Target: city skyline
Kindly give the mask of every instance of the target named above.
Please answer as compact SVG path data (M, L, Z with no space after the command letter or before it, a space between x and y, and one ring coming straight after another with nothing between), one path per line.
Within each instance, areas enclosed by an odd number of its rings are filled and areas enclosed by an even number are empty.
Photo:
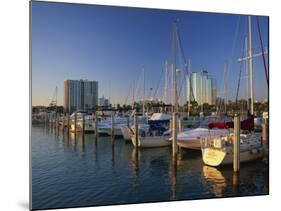
M84 5L42 2L33 2L32 7L36 7L32 16L32 105L47 105L51 102L56 85L58 89L58 105L63 105L63 82L68 79L98 81L99 85L99 97L104 96L109 97L112 104L124 104L134 80L136 85L141 75L141 69L144 65L146 80L146 96L157 87L160 75L162 77L156 97L163 97L164 79L162 73L166 60L172 63L171 55L172 37L172 24L175 17L179 19L179 28L186 56L191 59L192 70L196 72L206 69L217 81L217 96L220 97L225 60L229 61L229 99L234 100L236 93L240 66L237 61L241 56L245 32L247 32L247 16L243 16L224 14L134 8L114 7L109 7L93 5ZM264 100L267 96L267 87L261 57L254 59L255 100ZM268 49L268 17L260 17L260 23L263 41L266 49ZM256 18L253 18L253 49L254 53L260 52L259 42L256 24ZM244 79L242 76L240 97L245 98L246 92ZM179 68L183 70L183 64L179 60Z

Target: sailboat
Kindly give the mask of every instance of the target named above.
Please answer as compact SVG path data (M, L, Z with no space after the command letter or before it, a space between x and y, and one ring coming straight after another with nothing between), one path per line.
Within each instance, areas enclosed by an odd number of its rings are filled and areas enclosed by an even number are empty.
M194 150L201 150L201 145L200 140L201 138L210 137L224 136L228 134L233 131L232 128L230 128L225 125L222 127L212 127L210 126L219 122L223 123L223 124L228 121L231 121L232 119L226 117L210 116L211 117L206 117L204 121L201 121L200 125L198 128L192 129L188 129L188 128L178 134L177 138L178 140L178 146L181 148L189 149Z
M135 138L135 133L136 131L135 124L131 127L122 127L121 129L123 133L124 138L126 139L130 139L135 147L145 148L156 147L161 147L168 146L172 143L169 140L169 133L166 132L167 128L160 124L161 121L165 121L169 120L169 116L168 116L164 114L156 113L158 114L153 114L149 121L147 122L141 122L138 126L138 146L137 146ZM145 85L144 68L142 68L143 80L143 84L142 109L142 117L146 116L145 115L145 96L144 87Z
M202 158L205 164L212 166L216 166L229 164L233 164L234 145L233 147L234 138L234 134L230 133L229 135L220 137L210 138L211 137L202 138L201 142ZM254 160L263 157L265 153L265 146L267 145L262 142L260 133L255 133L252 132L244 134L240 134L240 162L245 162ZM253 117L254 111L253 100L254 102L253 95L253 79L252 60L253 56L252 54L251 21L251 16L248 17L249 25L249 56L244 58L240 59L240 61L249 60L250 74L250 83L251 103L251 107L250 105L251 111L252 123L250 123L250 128L251 126L253 132L254 125L254 121ZM243 127L243 121L240 126ZM244 126L248 126L245 123Z
M92 116L87 114L87 112L79 111L75 111L70 117L71 122L70 127L70 132L74 132L75 130L75 121L74 119L76 114L76 131L79 132L83 130L83 115L85 118L85 132L94 132L94 122Z
M178 134L177 139L178 137L178 146L181 148L189 149L194 150L201 150L201 141L200 143L201 138L210 137L224 136L230 133L231 130L232 132L232 129L212 129L204 128L198 127L200 128L186 130Z
M111 118L106 118L98 122L98 133L101 135L111 135L112 129L112 122ZM127 125L127 121L128 121L126 117L122 117L118 116L118 113L116 113L114 119L114 135L117 136L122 136L122 127L126 125Z
M170 134L169 132L166 132L166 129L160 126L157 128L150 129L152 128L150 127L148 131L143 130L141 129L139 130L138 143L138 147L143 148L163 147L169 146L171 145L171 141L169 140ZM130 137L133 145L136 147L136 142L134 132L135 134L135 130L133 126L132 130L130 127L129 131Z
M216 166L229 164L233 164L233 146L234 134L232 133L223 137L219 137L211 139L205 138L207 139L202 139L202 158L204 163L210 166ZM265 152L265 144L262 143L260 134L252 133L247 134L240 134L240 162L245 162L255 160L263 157Z
M123 136L124 141L125 140L131 140L130 130L133 128L130 126L124 125L120 128ZM150 126L149 124L142 122L144 123L139 123L138 126L138 130L141 131L145 131L145 133L148 133Z

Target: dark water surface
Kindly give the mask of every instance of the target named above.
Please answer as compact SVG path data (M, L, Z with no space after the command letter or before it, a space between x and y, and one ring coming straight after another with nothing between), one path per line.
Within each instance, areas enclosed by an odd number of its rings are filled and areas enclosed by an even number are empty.
M268 194L268 167L261 160L241 165L238 185L233 185L233 181L237 179L233 174L231 166L218 169L204 166L201 158L201 154L190 151L181 151L175 165L173 165L170 147L160 148L135 150L130 142L126 142L121 138L116 138L113 142L111 137L100 137L96 143L93 134L86 134L83 141L82 136L78 134L75 139L74 135L60 132L58 137L50 128L43 126L32 126L32 209L38 209L103 205L112 204L133 203L191 199Z

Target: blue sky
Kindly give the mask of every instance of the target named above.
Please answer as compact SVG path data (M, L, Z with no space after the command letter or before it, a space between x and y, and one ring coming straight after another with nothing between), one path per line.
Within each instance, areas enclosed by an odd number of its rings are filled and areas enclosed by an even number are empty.
M118 7L106 7L102 6L40 2L32 2L32 105L46 105L50 103L56 86L58 86L58 104L63 104L63 81L67 79L82 79L95 80L99 82L99 96L103 95L110 98L113 103L124 103L129 91L132 81L139 80L142 66L144 66L145 74L146 94L152 87L154 91L160 79L160 84L157 97L163 96L164 78L160 76L166 60L172 62L172 25L175 17L180 21L178 25L186 57L191 59L192 71L198 71L205 69L217 80L218 95L220 95L224 64L227 59L229 63L228 92L229 99L234 99L236 92L240 67L236 60L240 57L243 46L244 35L247 31L247 16L207 13ZM259 56L254 61L254 71L255 99L260 100L267 98L267 88L262 60ZM268 50L268 17L260 17L260 24L264 46ZM260 47L256 21L256 17L253 17L253 53L261 52ZM245 97L245 79L241 78L241 84L240 97ZM179 68L182 69L182 59L178 59ZM236 37L236 28L239 30ZM132 94L128 101L132 99Z

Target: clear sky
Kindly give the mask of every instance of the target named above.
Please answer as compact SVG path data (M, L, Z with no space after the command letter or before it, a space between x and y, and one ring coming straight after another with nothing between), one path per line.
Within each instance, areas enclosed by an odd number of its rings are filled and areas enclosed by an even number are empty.
M133 81L137 82L140 78L142 65L144 66L145 74L146 94L149 95L149 89L152 88L154 93L159 80L160 84L156 97L163 97L164 77L160 77L166 60L172 63L172 25L175 18L179 20L178 26L186 57L191 59L192 71L201 71L203 67L217 80L218 95L220 95L225 60L229 61L228 93L229 99L235 99L240 67L236 60L241 56L245 34L248 30L247 16L181 11L117 7L41 2L32 2L32 105L48 105L53 97L56 85L58 89L58 104L63 105L63 81L67 79L85 79L99 81L99 96L110 97L112 103L124 103ZM261 100L267 98L267 87L262 60L262 57L256 57L253 62L254 76L255 100ZM268 49L268 17L260 17L260 27L265 48ZM253 54L261 52L257 28L256 17L253 16ZM240 98L245 98L246 90L245 86L246 82L245 77L241 78ZM183 68L182 59L178 58L179 68ZM127 103L133 98L131 94ZM244 71L242 76L246 76Z

